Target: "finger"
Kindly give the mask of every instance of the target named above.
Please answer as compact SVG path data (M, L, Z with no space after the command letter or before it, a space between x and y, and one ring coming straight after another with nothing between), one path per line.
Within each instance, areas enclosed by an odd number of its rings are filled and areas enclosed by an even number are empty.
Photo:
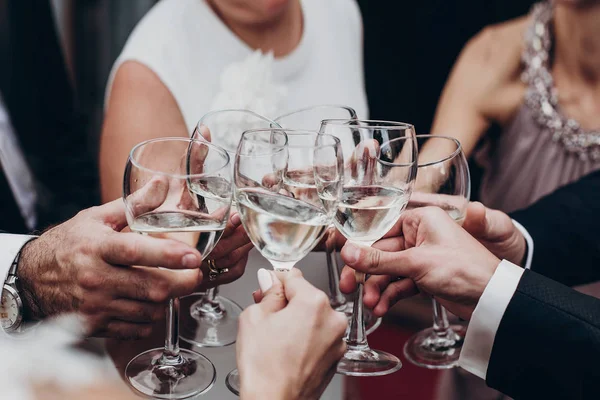
M343 293L347 294L351 294L356 290L357 286L356 278L355 277L354 270L347 266L344 266L340 278L340 289Z
M193 133L192 138L200 140L204 140L208 142L211 142L211 135L210 130L207 125L202 124L196 128Z
M229 220L223 233L222 238L225 238L229 236L234 233L237 229L237 228L241 226L241 219L238 212L233 211L230 216Z
M174 269L199 268L202 262L202 257L198 251L182 242L176 240L166 239L161 239L148 236L144 236L134 233L115 233L110 235L105 236L99 246L99 256L105 261L110 264L117 265L137 265L168 268Z
M376 275L372 275L367 280L364 285L364 292L363 301L365 306L372 309L376 306L380 299L381 294L387 287L391 283L392 277L385 275L378 276Z
M250 240L244 228L243 227L239 227L227 237L222 237L217 245L211 253L210 258L216 260L221 258L228 257L232 252L249 244Z
M195 289L201 284L203 275L201 269L184 270L176 271L134 266L136 267L122 267L120 268L110 267L112 269L109 280L98 285L95 289L100 291L104 287L110 287L115 294L115 298L123 298L132 300L156 303L162 304L172 298L181 297L193 293Z
M137 340L147 338L152 334L154 324L141 324L116 320L110 320L106 325L96 330L93 334L93 336L115 338L123 340Z
M262 299L259 304L260 309L264 312L268 314L274 313L283 309L287 304L283 284L274 272L263 269L259 269L257 274L259 285L263 294Z
M114 319L126 322L143 323L157 322L163 320L165 317L165 305L161 304L123 299L122 298L111 301L107 306L107 311L110 317Z
M465 220L463 224L463 228L473 236L476 237L481 237L486 231L487 222L486 213L486 208L481 203L477 202L472 202L468 204Z
M164 176L154 175L146 182L143 181L148 178L141 177L133 183L129 184L136 187L131 187L131 194L127 196L125 203L129 213L131 215L135 218L141 215L154 210L164 203L169 193L169 179ZM119 231L122 229L114 229Z
M288 301L291 302L296 298L311 298L319 295L319 291L305 279L297 268L295 268L281 275L279 275L282 280L285 290L285 295Z
M361 272L378 275L386 275L412 277L419 272L419 259L414 256L416 248L395 252L386 252L370 247L361 246L351 242L347 242L341 253L342 258L347 265L352 268Z
M374 314L378 317L385 315L394 304L405 298L412 297L420 292L414 282L410 279L403 279L401 280L390 284L381 295L381 297L378 303L373 310Z

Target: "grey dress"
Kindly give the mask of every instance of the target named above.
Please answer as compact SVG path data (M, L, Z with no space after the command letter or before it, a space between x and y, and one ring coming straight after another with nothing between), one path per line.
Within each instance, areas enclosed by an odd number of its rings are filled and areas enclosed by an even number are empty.
M485 169L481 187L480 198L485 205L508 213L528 206L560 187L575 181L587 174L600 168L600 131L584 131L577 122L566 117L561 113L549 66L551 39L550 24L553 12L550 2L544 2L534 5L531 14L531 22L525 37L525 49L523 55L523 81L528 85L524 100L512 119L503 129L499 137L488 146L483 154L478 154L478 161L482 161ZM438 400L488 400L509 399L498 392L487 387L484 381L459 368L443 372L436 396ZM600 295L600 284L587 286L585 292L592 295Z

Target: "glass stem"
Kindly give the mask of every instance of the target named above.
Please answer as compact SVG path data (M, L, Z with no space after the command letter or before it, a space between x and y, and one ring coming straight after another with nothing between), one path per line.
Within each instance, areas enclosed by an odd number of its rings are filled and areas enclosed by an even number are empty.
M217 297L219 292L219 288L220 287L216 286L213 288L211 288L206 291L204 296L203 297L203 301L205 301L216 307L218 306L218 302L216 300Z
M347 345L350 350L355 349L368 349L367 337L365 331L363 309L364 311L363 298L363 287L365 276L363 273L355 272L357 279L358 285L353 306L353 313L347 340L346 339Z
M179 298L170 299L166 312L166 335L163 355L161 359L161 363L166 364L177 364L183 361L180 354L179 341Z
M433 299L433 329L437 337L444 338L448 337L450 333L450 325L448 319L447 313L444 307L439 304L438 300Z
M346 303L346 298L341 292L339 287L340 277L340 272L338 267L335 246L334 240L326 240L326 249L327 265L329 281L329 291L330 303L332 308L338 310L344 307Z

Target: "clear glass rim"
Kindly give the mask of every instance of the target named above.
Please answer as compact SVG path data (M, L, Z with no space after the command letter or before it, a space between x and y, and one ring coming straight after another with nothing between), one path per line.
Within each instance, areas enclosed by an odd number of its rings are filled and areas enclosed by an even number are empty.
M456 139L452 137L448 136L438 135L415 135L415 140L418 140L420 138L438 139L442 139L452 141L456 145L456 149L446 157L436 160L432 161L422 164L417 163L417 168L427 167L447 161L453 159L459 155L462 151L462 146L460 142ZM391 140L390 140L383 143L380 148L380 154L381 152L381 148L388 144L406 138L396 138ZM401 164L395 164L384 161L380 162L395 165L403 165Z
M379 120L371 120L349 119L326 119L322 121L322 125L327 124L332 125L336 125L351 126L357 129L375 129L379 128L396 129L412 129L415 133L414 125L407 123L395 121ZM345 125L350 122L361 123L369 123L374 125L365 126L361 126Z
M207 113L203 115L196 125L196 128L199 129L201 124L211 117L217 114L234 113L242 113L251 115L266 122L276 125L276 128L281 128L281 125L275 121L268 118L253 111L246 109L237 109L234 108L230 109L224 109L214 110Z
M288 148L288 137L285 129L279 128L262 128L260 129L253 129L244 131L239 142L236 154L236 157L258 157L270 155L274 155ZM246 137L252 134L264 133L269 132L275 132L283 133L284 143L279 145L273 144L273 151L263 153L259 154L255 154L251 155L242 153L240 148ZM265 144L267 143L261 142L261 143Z
M202 178L216 173L227 167L230 162L230 157L226 150L214 144L196 139L179 137L165 137L163 138L157 138L144 141L133 147L129 155L129 161L134 166L139 169L159 175L165 176L177 179L187 179ZM164 142L187 142L188 146L193 143L204 145L216 151L224 157L223 164L208 171L206 171L200 174L176 174L150 168L140 164L136 159L134 155L136 151L145 146L153 143Z
M385 145L389 145L390 143L397 142L402 140L406 141L409 140L413 142L414 146L413 152L418 158L417 144L416 140L416 136L406 136L404 137L394 138L394 139L384 142L380 145L377 158L380 163L386 166L395 167L411 167L417 163L416 159L414 162L406 163L396 163L385 161L381 159L381 153L382 149Z
M287 129L283 128L281 129L267 129L271 131L275 130L279 130L285 132L288 137L288 148L292 149L303 148L310 148L319 149L327 147L338 147L341 143L340 139L330 134L323 134L316 131L296 129ZM333 143L329 144L314 145L294 145L290 144L289 138L296 136L312 136L316 139L320 137L325 137L329 139L333 139Z
M293 115L311 110L327 108L332 108L343 109L350 112L355 118L354 119L350 118L347 120L356 120L356 116L357 114L355 110L351 107L343 105L335 104L320 104L322 105L309 106L305 107L286 113L275 118L274 121L277 122L281 121L283 119Z

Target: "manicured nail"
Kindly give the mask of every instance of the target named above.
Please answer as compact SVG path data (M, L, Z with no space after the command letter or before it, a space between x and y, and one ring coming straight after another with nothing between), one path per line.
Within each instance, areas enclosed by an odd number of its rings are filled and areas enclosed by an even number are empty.
M263 293L267 292L272 286L273 284L273 279L270 273L265 269L260 269L258 270L257 275L259 286Z
M241 223L241 219L239 215L240 214L236 212L231 216L230 220L232 225L236 226L236 227L240 225Z
M360 258L361 250L358 246L349 242L347 242L343 249L343 258L346 263L350 264L354 264L359 261Z
M182 259L182 265L186 268L196 268L200 266L201 262L201 260L194 254L186 254Z

